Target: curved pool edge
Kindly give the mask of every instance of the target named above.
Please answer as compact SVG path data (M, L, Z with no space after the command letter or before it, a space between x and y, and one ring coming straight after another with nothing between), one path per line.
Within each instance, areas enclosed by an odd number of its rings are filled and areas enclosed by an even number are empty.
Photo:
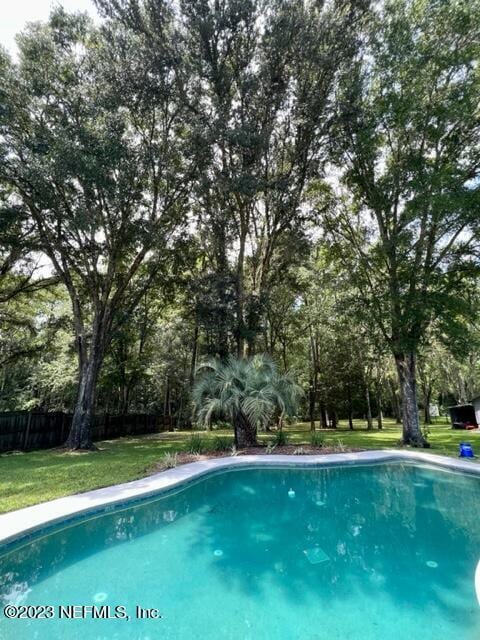
M151 497L216 471L236 468L261 467L318 467L332 465L376 463L394 461L403 461L423 463L446 469L480 476L480 465L443 456L416 451L385 450L315 455L250 455L231 457L215 458L186 464L133 481L60 498L0 515L0 546L39 532L44 528L89 513L107 512L116 506L127 504L139 499Z

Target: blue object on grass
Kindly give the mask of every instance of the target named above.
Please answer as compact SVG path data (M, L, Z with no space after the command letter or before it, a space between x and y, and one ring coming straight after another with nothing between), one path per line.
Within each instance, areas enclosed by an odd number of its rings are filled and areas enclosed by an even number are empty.
M462 457L474 458L474 453L472 447L470 443L460 443L459 448L460 446L460 451L459 456Z

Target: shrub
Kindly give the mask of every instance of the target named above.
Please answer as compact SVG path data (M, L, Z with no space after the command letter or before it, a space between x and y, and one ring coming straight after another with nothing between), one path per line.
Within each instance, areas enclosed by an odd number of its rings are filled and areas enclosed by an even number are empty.
M232 439L228 437L216 436L213 440L211 447L211 451L219 452L230 451L233 443Z
M200 435L196 434L192 434L187 444L186 449L188 453L195 454L199 454L203 452L205 448L205 444Z
M215 420L217 421L213 422L212 427L215 430L230 430L232 427L230 423L226 421L222 420Z
M312 446L320 448L324 446L324 438L323 434L313 431L310 436L310 441Z
M169 452L164 454L161 461L162 465L165 469L175 468L177 465L177 453L171 453Z
M275 446L283 446L287 444L288 442L288 436L286 432L282 430L276 433L274 437L273 442Z

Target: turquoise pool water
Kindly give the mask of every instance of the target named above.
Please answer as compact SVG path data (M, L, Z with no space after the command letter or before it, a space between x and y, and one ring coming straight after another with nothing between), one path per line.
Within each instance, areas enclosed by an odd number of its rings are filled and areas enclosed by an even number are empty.
M480 636L480 608L475 595L474 576L480 557L480 478L399 463L370 466L352 466L317 469L247 469L215 474L160 498L78 522L0 553L0 598L3 604L55 606L55 619L6 620L0 610L0 638L20 640L118 640L205 639L284 640L477 640ZM91 605L107 607L123 606L131 619L59 619L58 605ZM136 606L159 609L161 619L136 619Z

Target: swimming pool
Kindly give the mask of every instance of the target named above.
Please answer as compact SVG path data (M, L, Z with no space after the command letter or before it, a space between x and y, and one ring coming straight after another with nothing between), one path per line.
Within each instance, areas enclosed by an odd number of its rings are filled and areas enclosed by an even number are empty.
M424 640L475 640L480 636L480 609L475 592L475 570L480 557L480 478L404 462L392 462L373 465L328 466L319 468L238 468L209 475L155 498L93 516L84 516L66 526L58 525L0 549L0 597L3 605L53 606L53 619L0 619L0 638L97 640L107 638L135 640L224 638L241 639L410 640L419 636ZM114 615L116 606L131 619L95 619L91 609L77 610L81 617L68 618L72 605L94 606L96 611ZM160 619L137 618L137 607L159 611Z

